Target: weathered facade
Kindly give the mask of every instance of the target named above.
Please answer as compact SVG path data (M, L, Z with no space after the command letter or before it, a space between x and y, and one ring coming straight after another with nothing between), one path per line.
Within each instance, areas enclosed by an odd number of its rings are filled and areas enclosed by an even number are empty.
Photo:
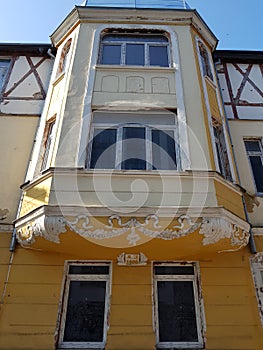
M212 57L218 41L198 13L190 9L184 1L167 1L162 4L151 4L116 1L106 8L102 1L88 1L84 6L76 6L51 36L52 46L22 46L14 62L21 62L19 73L14 74L9 48L2 48L0 59L2 67L0 118L3 146L12 149L4 161L3 184L6 176L15 180L4 188L1 197L0 285L2 294L0 316L1 349L80 349L131 350L174 349L261 350L263 342L262 317L262 211L261 190L262 154L255 147L262 149L262 102L245 89L246 82L254 87L253 93L262 96L262 65L260 52L244 63L242 53L231 56L219 51ZM238 109L244 105L242 90L248 93L253 110ZM18 162L15 142L18 136L22 154ZM8 137L5 124L11 130L17 128L16 134ZM237 87L236 72L241 74L241 87Z

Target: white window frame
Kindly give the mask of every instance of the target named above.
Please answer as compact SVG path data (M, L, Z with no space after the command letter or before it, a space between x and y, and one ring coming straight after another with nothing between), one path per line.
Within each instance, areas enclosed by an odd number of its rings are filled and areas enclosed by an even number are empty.
M44 137L43 149L43 153L40 171L41 172L47 169L50 165L52 155L52 151L56 133L56 116L54 116L46 122L46 127Z
M257 186L255 180L253 168L251 163L250 158L252 156L258 156L261 158L262 168L263 166L263 151L262 138L244 138L244 145L246 141L250 141L254 142L257 141L259 145L259 151L247 151L245 146L246 153L247 155L250 168L256 193L257 194L261 196L263 196L263 192L261 192L257 190Z
M200 281L200 271L199 266L197 262L175 262L171 263L153 262L153 291L154 301L153 300L154 307L154 322L156 338L156 348L161 349L168 349L166 350L175 349L205 349L204 339L205 325L204 309L203 300L201 292ZM198 338L198 342L160 342L159 337L159 330L158 307L158 295L157 282L159 281L192 281L193 283L196 320ZM157 266L176 266L185 267L190 266L194 268L194 275L155 275L154 268Z
M111 262L105 261L101 262L97 261L65 261L65 272L62 291L61 298L61 309L59 313L59 317L58 321L59 327L58 342L57 349L97 349L101 350L105 348L108 328L108 317L109 313L111 292L112 270L112 266ZM104 320L103 341L101 342L64 342L63 340L66 320L68 299L69 297L69 289L71 281L106 281L105 298ZM96 275L80 274L69 274L69 267L73 265L78 266L109 266L109 273L105 275L101 274Z
M102 36L100 42L99 58L98 60L99 64L104 65L106 64L102 63L103 55L102 53L104 44L109 45L117 45L121 46L121 53L120 62L119 66L131 66L125 63L126 59L126 44L139 44L144 45L144 49L145 61L144 65L139 65L142 66L157 67L164 68L168 68L172 66L171 61L171 57L169 40L168 36L163 33L144 33L137 31L124 32L118 31L120 32L107 33ZM150 65L150 46L157 46L166 47L167 53L167 57L168 65L166 66ZM126 40L128 41L118 40L114 41L108 40L102 40L108 35L124 36L128 35L151 37L158 36L162 36L168 41L162 42L156 40L156 42L152 41L132 41ZM118 66L117 64L113 66Z
M181 169L180 154L180 146L178 142L178 136L177 119L175 115L175 120L174 124L169 125L165 124L157 124L151 123L147 124L133 123L92 123L90 138L87 157L87 163L86 167L89 169L95 170L97 169L90 168L93 142L93 137L95 129L99 129L103 130L112 128L117 130L116 143L115 170L120 170L133 171L128 169L121 169L122 152L123 128L128 127L136 127L145 128L145 133L146 165L146 169L137 169L140 171L156 171L152 169L152 151L151 130L171 131L173 132L174 139L175 145L176 165L176 169L157 169L157 171L178 171ZM121 113L120 115L120 122L121 120Z
M263 252L259 252L254 256L250 259L251 269L255 287L255 292L258 303L258 305L260 317L262 328L263 326Z

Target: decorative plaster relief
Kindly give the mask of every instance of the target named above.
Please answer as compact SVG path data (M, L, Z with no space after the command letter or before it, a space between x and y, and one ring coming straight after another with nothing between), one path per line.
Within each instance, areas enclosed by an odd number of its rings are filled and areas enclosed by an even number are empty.
M248 244L249 237L249 233L242 229L236 225L229 222L222 218L203 218L203 221L199 233L204 235L203 244L206 245L213 244L217 242L222 239L226 238L231 239L231 245L236 246L240 246L240 248Z
M132 93L130 92L136 93L140 93L144 92L144 78L139 76L130 76L126 78L126 92Z
M131 218L128 220L117 215L113 215L109 217L106 224L101 222L95 217L89 217L85 215L75 215L66 217L58 216L43 216L18 229L17 234L18 241L23 244L30 244L34 242L34 237L42 237L52 242L56 243L60 242L59 237L60 233L66 232L66 226L78 234L86 239L90 238L99 240L108 239L126 234L126 238L130 246L135 246L142 238L140 234L153 238L158 238L166 240L170 240L188 235L200 228L199 234L204 234L203 245L208 245L213 244L224 238L230 239L232 245L242 247L248 243L249 233L236 225L229 222L222 218L203 218L202 222L198 221L194 221L187 215L182 215L177 219L178 223L170 228L166 228L159 224L159 218L155 215L149 215L139 220L135 218ZM93 224L90 220L95 221Z
M35 237L42 237L49 241L56 243L60 243L59 236L62 233L66 232L65 221L64 217L52 216L43 216L29 223L25 226L21 228L17 231L17 238L19 242L23 245L31 244L35 242Z
M104 92L118 92L119 90L119 77L117 76L111 75L107 75L109 76L103 76L101 80L101 91Z
M8 214L9 214L9 210L7 209L0 209L0 221L5 220L6 219Z
M152 93L157 94L170 94L169 79L165 77L154 77L151 79L152 89Z
M117 259L117 265L122 266L143 266L147 265L147 261L148 259L143 253L135 254L128 254L123 252L123 253L118 256Z

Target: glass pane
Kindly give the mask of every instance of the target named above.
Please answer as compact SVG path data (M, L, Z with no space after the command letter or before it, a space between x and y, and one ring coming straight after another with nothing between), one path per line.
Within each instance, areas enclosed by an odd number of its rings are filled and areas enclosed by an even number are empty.
M262 160L260 156L249 156L250 160L254 177L255 182L257 190L257 192L263 192L263 167Z
M145 135L145 127L123 127L123 141L122 148L123 146L122 155L122 161L121 168L130 170L134 169L135 170L146 170L146 158Z
M101 266L83 265L70 265L69 268L69 274L78 274L95 275L100 274L105 275L109 274L109 266Z
M126 58L125 56L126 62L124 62L128 65L138 65L143 66L145 63L145 57L144 50L145 46L142 44L126 44Z
M90 168L105 169L115 169L116 145L116 129L104 129L106 130L98 129L94 129L94 136L92 144L92 148Z
M158 307L159 329L159 337L160 342L197 342L198 338L195 307L193 286L193 282L189 281L157 281L158 299Z
M247 151L260 152L260 145L258 140L252 141L253 140L249 141L245 141L245 146Z
M64 337L63 341L68 342L102 342L103 340L104 321L105 301L106 281L70 281L69 295L65 326Z
M155 46L151 45L150 47L149 45L150 64L152 66L156 66L167 67L169 66L168 57L167 47L165 46Z
M192 266L155 266L154 271L155 275L194 275L194 267Z
M52 142L53 134L53 130L55 125L55 121L54 121L48 125L48 132L46 140L44 153L41 167L41 171L45 170L48 164L47 163L50 151L51 144Z
M159 130L152 130L152 159L153 163L152 165L153 169L173 170L177 170L176 163L176 156L175 149L174 132L170 130L165 131Z
M116 45L104 44L102 48L102 53L101 62L99 63L103 64L116 65L120 65L121 63L121 45Z

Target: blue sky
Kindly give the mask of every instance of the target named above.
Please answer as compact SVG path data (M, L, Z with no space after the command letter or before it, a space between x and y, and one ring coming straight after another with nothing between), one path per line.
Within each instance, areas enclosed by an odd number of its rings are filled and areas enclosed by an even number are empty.
M188 0L189 5L194 9L195 7L219 40L218 49L263 50L262 28L263 0ZM24 1L18 0L5 0L1 5L0 38L0 42L6 42L50 43L49 36L73 8L76 5L80 5L84 0L47 0L43 1L29 0Z

